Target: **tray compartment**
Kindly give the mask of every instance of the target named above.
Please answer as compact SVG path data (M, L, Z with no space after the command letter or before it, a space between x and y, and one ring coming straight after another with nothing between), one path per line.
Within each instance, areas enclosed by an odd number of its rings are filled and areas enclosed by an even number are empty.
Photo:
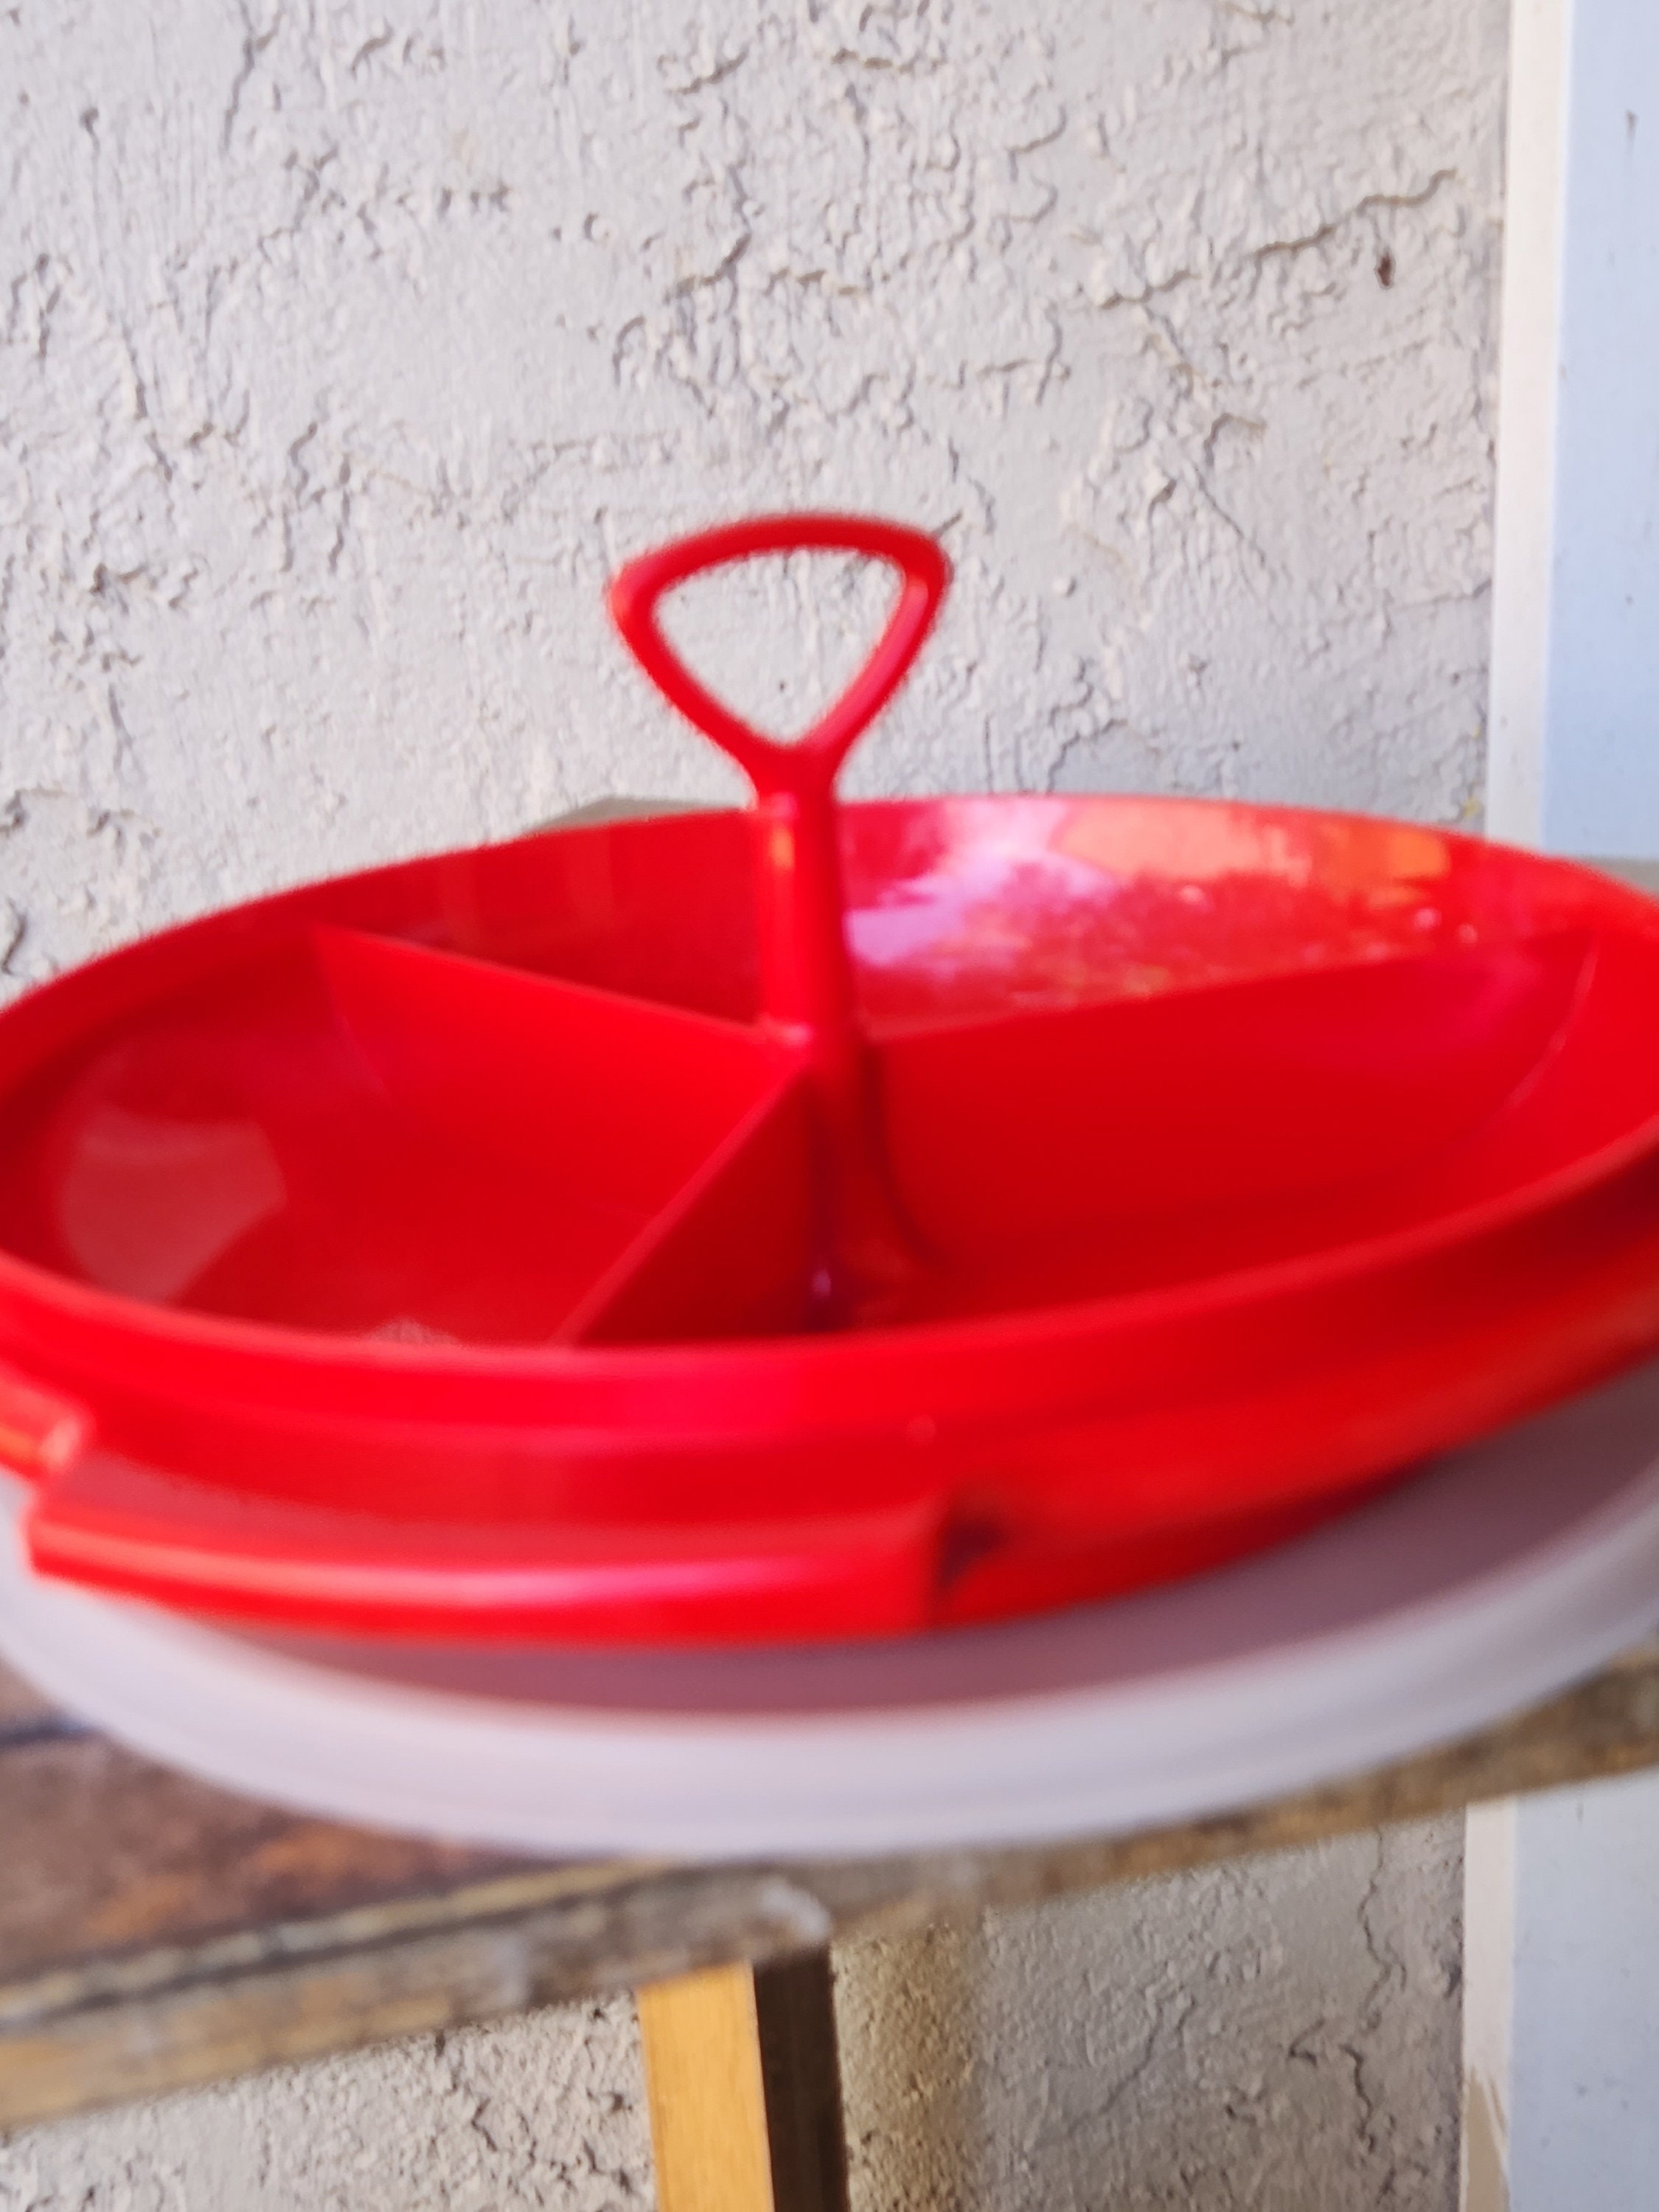
M319 928L135 1015L96 1048L52 1065L14 1099L0 1131L0 1243L103 1290L191 1310L417 1343L545 1341L779 1082L775 1064L757 1035L722 1023L349 931Z
M1594 939L1570 930L1526 941L1397 958L890 1037L880 1048L882 1103L896 1188L943 1267L922 1293L927 1311L1018 1307L1155 1287L1328 1247L1444 1212L1492 1188L1480 1158L1564 1048L1595 972ZM1568 1158L1583 1115L1569 1113L1553 1145L1509 1155L1509 1182L1547 1169L1551 1151Z

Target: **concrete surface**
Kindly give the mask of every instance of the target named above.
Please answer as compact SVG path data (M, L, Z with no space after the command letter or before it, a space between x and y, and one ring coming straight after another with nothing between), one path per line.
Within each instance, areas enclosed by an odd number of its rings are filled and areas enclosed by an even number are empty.
M514 830L615 789L717 796L733 785L627 667L599 611L608 570L662 535L757 507L874 507L939 529L957 563L956 598L927 665L850 774L854 789L1132 787L1263 795L1476 821L1482 759L1504 6L1500 0L806 0L538 6L531 0L241 1L13 0L0 25L0 964L12 988L167 918L304 876ZM963 2207L1236 2203L1279 2212L1449 2203L1452 1968L1382 1960L1443 1955L1444 1839L1418 1863L1366 1842L1312 1857L1295 1876L1207 1875L848 1966L848 2062L863 2201ZM647 2191L625 2006L400 2050L17 2138L0 2151L3 2212L626 2204ZM793 715L830 674L866 587L789 574L685 611L707 666L740 697ZM958 2054L933 2091L858 1991L897 1980ZM946 2152L929 2115L972 2112L967 2149Z

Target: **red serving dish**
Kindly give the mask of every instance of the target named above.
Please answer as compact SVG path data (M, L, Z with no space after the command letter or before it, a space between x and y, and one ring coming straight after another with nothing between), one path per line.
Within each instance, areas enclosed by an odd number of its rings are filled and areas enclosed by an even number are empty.
M947 574L930 541L884 525L791 516L692 541L623 572L612 606L651 672L755 777L757 809L604 823L382 869L221 914L122 951L27 995L0 1019L0 1455L35 1486L27 1540L41 1571L221 1617L352 1633L698 1642L860 1637L1034 1610L1192 1571L1307 1525L1430 1454L1539 1407L1659 1345L1659 908L1590 872L1413 825L1281 809L1137 798L960 798L834 807L835 769L921 642ZM725 714L667 653L656 598L699 567L805 545L878 555L905 577L892 625L854 690L798 749L769 745Z

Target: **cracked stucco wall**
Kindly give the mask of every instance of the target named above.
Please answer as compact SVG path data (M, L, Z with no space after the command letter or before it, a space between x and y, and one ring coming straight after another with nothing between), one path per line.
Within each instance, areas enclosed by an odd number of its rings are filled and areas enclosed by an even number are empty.
M653 703L603 627L599 592L617 559L672 531L758 506L830 502L892 510L942 530L958 566L953 609L922 673L852 774L863 788L1112 784L1292 797L1458 819L1474 811L1481 761L1503 0L7 0L0 21L0 955L17 981L170 916L307 874L511 830L617 787L686 795L727 791L721 766Z
M652 2202L648 2136L631 2002L566 2008L495 2028L469 2028L384 2047L367 2056L281 2069L255 2080L27 2130L0 2143L0 2212L645 2212Z
M842 1951L839 2003L855 2212L1451 2212L1456 2202L1462 1824L1451 1820L1372 1835L991 1917L979 1929Z
M1504 0L615 0L0 1L0 989L181 914L304 876L512 830L616 789L714 797L733 787L627 669L599 613L607 571L661 535L759 506L880 507L944 532L958 585L926 666L850 772L859 789L1120 787L1283 797L1471 820L1482 766ZM846 1954L842 1986L861 2209L1243 2205L1279 2212L1450 2204L1455 1878L1445 1836L1346 1847L997 1921L980 1936ZM608 2207L649 2198L630 2012L624 2002L425 2044L21 2136L0 2150L0 2212L313 2212L313 2208ZM843 663L860 592L792 573L688 610L702 652L737 695L783 708Z

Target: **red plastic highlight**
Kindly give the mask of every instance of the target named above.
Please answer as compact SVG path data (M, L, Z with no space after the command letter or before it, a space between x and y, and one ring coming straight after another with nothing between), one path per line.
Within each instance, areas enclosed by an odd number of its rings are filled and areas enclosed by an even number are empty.
M0 1369L0 1466L31 1481L64 1474L82 1454L93 1437L93 1422L84 1408L37 1389L11 1370Z

